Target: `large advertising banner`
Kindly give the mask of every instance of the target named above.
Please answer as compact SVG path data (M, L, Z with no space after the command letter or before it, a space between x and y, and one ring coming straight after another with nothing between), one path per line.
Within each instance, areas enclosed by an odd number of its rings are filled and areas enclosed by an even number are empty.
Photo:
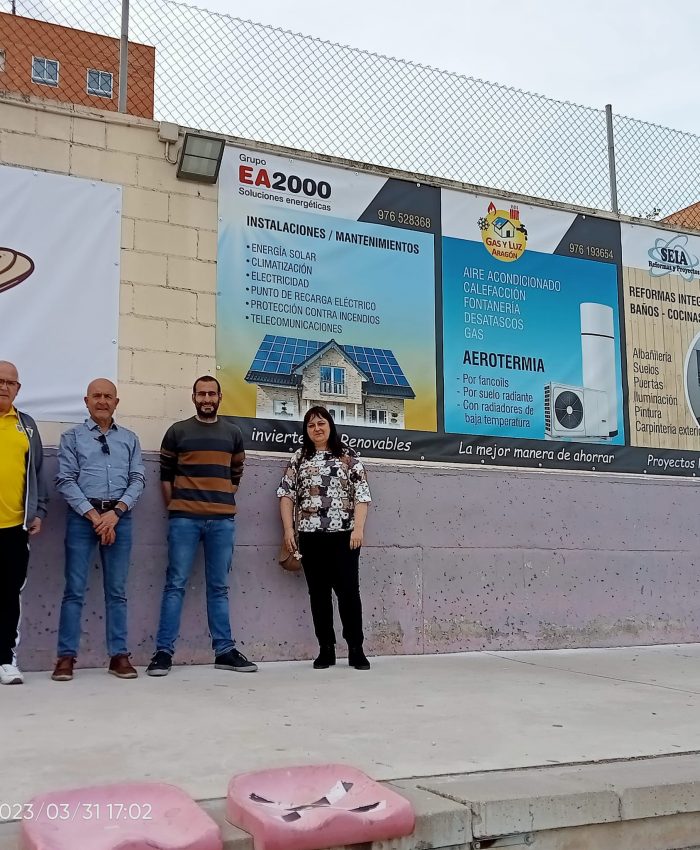
M224 395L221 412L236 418L251 449L289 451L300 442L300 420L312 404L329 408L347 445L369 456L485 465L652 474L695 475L700 446L700 237L500 197L432 186L324 162L230 147L221 166L219 201L217 356Z
M622 232L625 323L627 327L627 369L629 377L629 399L630 443L635 446L698 451L700 442L700 237L640 225L622 224ZM680 457L665 463L676 463L681 469L698 469L693 457Z
M443 301L444 419L446 432L532 440L624 445L625 439L619 298L619 227L614 223L531 206L508 204L482 197L447 191L443 192Z
M410 451L410 440L401 436L401 431L433 432L437 430L435 352L435 229L439 227L439 190L309 162L227 148L220 175L218 268L217 353L224 393L222 413L243 417L253 443L278 447L286 435L295 434L306 409L316 403L329 407L338 425L354 426L360 447ZM411 216L396 213L403 207L411 208Z
M16 363L22 385L17 404L40 421L78 422L85 418L84 395L88 382L97 376L117 379L122 187L96 181L0 165L0 358Z

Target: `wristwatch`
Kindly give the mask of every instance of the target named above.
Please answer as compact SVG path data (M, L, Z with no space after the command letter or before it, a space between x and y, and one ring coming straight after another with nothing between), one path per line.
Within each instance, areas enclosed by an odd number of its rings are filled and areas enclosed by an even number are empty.
M116 506L113 510L116 515L120 519L125 515L126 511Z

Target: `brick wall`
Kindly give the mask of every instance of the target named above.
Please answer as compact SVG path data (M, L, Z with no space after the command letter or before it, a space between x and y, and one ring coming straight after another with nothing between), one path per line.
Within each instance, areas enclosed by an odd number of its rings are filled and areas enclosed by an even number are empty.
M118 105L120 39L61 26L30 18L0 12L0 48L5 54L5 66L0 71L0 90L67 103L76 103L102 110L117 111ZM155 47L129 42L127 112L137 116L153 118L154 101ZM57 87L32 82L32 60L34 56L59 62L59 78ZM111 73L113 77L112 97L93 96L87 92L87 73L89 69Z
M158 449L164 430L173 420L191 415L191 383L198 374L215 371L215 308L217 216L217 187L176 180L176 167L164 160L165 146L157 139L157 123L149 120L39 102L29 105L5 96L0 101L0 159L1 163L114 182L123 186L123 204L119 341L119 421L137 431L145 449ZM42 422L41 431L47 445L55 445L65 425Z

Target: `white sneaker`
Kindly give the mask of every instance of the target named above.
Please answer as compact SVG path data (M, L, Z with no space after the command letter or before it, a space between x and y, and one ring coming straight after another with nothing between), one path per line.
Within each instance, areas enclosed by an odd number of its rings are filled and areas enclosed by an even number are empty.
M4 685L23 684L24 681L23 674L15 664L4 664L0 666L0 684Z

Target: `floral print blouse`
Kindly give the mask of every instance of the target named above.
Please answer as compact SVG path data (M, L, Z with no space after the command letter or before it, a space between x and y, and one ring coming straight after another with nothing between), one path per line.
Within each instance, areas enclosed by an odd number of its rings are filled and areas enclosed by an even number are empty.
M355 504L359 502L371 502L371 495L363 464L351 449L345 449L342 458L337 458L329 452L316 452L311 458L301 459L302 450L298 449L291 458L277 491L277 497L290 497L298 508L297 531L302 532L326 531L331 532L352 530L354 526L354 516Z

